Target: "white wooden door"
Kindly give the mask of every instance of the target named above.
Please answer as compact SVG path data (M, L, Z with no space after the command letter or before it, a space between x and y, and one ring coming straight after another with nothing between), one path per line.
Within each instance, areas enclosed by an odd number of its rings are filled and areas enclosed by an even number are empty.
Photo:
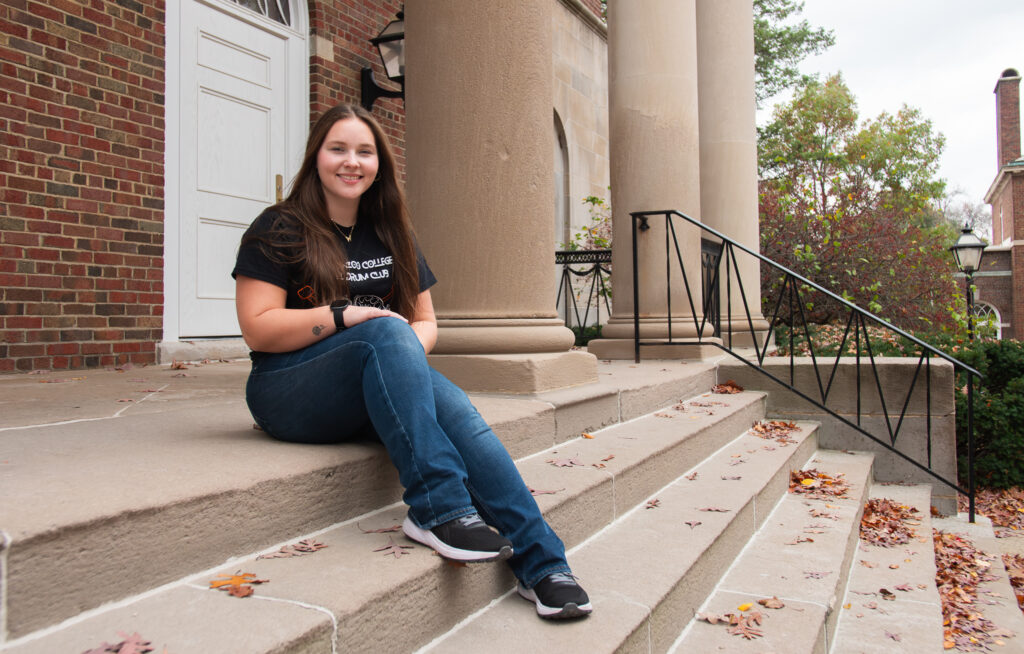
M294 156L288 156L296 144L287 142L289 89L288 77L289 33L255 17L246 21L237 10L212 1L182 0L180 58L181 65L179 153L179 187L178 334L181 338L240 335L234 308L234 283L230 276L241 235L262 209L275 201L275 185L278 174L287 181L294 172Z

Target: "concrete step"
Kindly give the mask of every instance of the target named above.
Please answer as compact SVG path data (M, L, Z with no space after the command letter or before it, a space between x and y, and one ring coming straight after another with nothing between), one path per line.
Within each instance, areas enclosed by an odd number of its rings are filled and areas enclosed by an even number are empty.
M394 470L380 445L364 444L318 447L280 443L253 429L243 396L248 362L227 362L173 369L168 366L41 376L0 377L0 498L0 532L5 533L3 601L8 638L16 638L100 605L168 583L194 572L397 502L402 494ZM714 366L699 363L659 362L637 365L601 361L597 384L530 396L475 395L474 402L515 457L521 457L591 429L627 420L709 389L714 382Z
M907 544L890 548L873 546L860 539L851 564L848 585L839 615L837 630L829 654L918 654L924 652L935 654L942 651L943 622L940 598L936 586L936 575L930 506L931 485L900 485L875 483L870 490L870 497L890 499L902 505L918 509L919 515L913 528L917 535ZM880 592L884 587L891 595L892 599Z
M1016 635L1011 637L1000 636L1006 646L992 648L993 651L1024 651L1024 615L1018 607L1008 574L1002 560L1000 545L996 539L991 520L984 516L976 515L976 523L970 524L966 512L954 516L932 519L932 526L938 530L959 535L970 541L974 547L992 557L991 566L988 571L993 579L979 583L978 606L983 615L999 629L1006 630Z
M844 498L810 499L804 494L786 493L698 611L702 614L740 614L739 606L753 604L748 613L760 611L764 619L759 628L763 635L752 642L739 635L730 634L726 626L693 618L668 650L672 652L750 652L752 644L756 651L825 654L832 638L858 537L859 522L871 480L873 455L820 449L804 468L815 469L835 477L841 474L850 486ZM757 601L778 597L786 605L780 609L762 608Z
M311 533L329 547L308 557L253 561L253 555L232 558L235 550L223 546L215 566L196 559L182 578L155 589L146 564L90 573L81 593L104 594L103 580L126 577L150 590L96 609L82 609L63 623L15 635L6 645L13 652L72 651L115 638L119 631L138 631L170 652L193 651L202 646L212 651L331 651L332 643L342 642L346 651L370 650L383 636L400 651L429 640L512 585L512 578L503 566L450 567L420 546L396 561L372 550L387 542L387 535L366 535L361 531L399 523L405 510L398 502ZM595 433L594 439L579 438L518 461L524 477L533 489L559 491L538 497L539 503L569 546L595 532L676 473L670 467L688 468L722 445L722 429L737 431L763 416L764 400L760 392L697 398L701 406L631 420ZM599 424L612 409L619 421L656 400L678 402L680 391L709 388L711 379L703 370L684 376L662 366L629 383L629 373L618 375L614 403L591 388L560 392L541 399L473 398L496 427L505 424L487 414L499 403L509 412L512 402L547 403L547 414L565 430L569 424ZM208 590L206 585L218 573L243 570L272 580L251 598L239 599ZM254 528L212 510L196 517L193 528L200 533L222 529ZM319 476L320 484L332 484L334 504L358 498L358 490L332 480L337 474ZM265 530L274 532L277 512L257 514L250 508L244 517L264 521ZM583 467L555 468L546 461L567 455L581 460ZM317 450L322 459L328 451L364 448L373 456L383 457L371 447L308 448L287 446L288 450ZM9 595L12 609L32 587L22 580L8 587L26 589ZM52 565L74 578L76 561L50 561ZM311 535L308 530L270 544L269 550ZM321 492L300 479L294 482L306 493ZM166 547L188 551L188 544L171 542ZM9 581L17 580L19 569L9 565ZM603 412L592 409L599 402L611 408ZM122 558L120 551L108 548L111 558ZM303 512L303 505L278 509ZM548 434L560 433L557 424L551 424ZM400 534L394 542L408 544ZM59 588L50 594L59 601Z
M816 424L804 423L788 445L768 442L743 429L694 467L678 467L675 478L644 496L614 522L572 550L570 559L594 606L594 615L584 620L558 624L537 619L532 605L510 591L422 649L426 652L641 652L666 651L683 625L713 589L716 582L787 489L790 468L800 467L816 448Z

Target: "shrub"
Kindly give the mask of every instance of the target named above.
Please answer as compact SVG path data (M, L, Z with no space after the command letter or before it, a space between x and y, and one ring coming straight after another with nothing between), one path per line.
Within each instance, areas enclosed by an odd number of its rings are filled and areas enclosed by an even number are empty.
M985 378L974 388L974 432L976 485L992 488L1006 488L1024 485L1024 343L1012 340L997 341L976 341L960 350L954 355L983 374ZM957 446L961 484L967 484L967 408L966 379L961 374L956 393Z

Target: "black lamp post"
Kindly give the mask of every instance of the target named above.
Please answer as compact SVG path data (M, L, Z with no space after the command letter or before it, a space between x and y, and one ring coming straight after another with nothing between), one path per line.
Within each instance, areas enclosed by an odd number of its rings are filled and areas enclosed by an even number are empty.
M373 45L377 47L386 73L389 79L403 86L396 91L378 86L371 68L365 66L361 71L361 90L362 98L361 103L364 108L370 111L376 99L380 97L400 97L404 99L405 39L404 28L404 11L399 11L395 20L388 23L378 36L370 40Z
M968 334L970 340L974 340L974 314L972 281L974 273L979 270L985 246L984 242L976 235L971 230L969 225L965 223L960 236L957 241L950 249L953 254L958 269L967 276L967 285Z

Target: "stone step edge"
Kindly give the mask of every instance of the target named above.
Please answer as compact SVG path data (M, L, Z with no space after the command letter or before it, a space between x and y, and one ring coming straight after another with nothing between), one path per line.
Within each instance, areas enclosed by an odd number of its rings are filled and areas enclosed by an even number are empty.
M249 560L261 553L275 552L282 546L307 537L313 537L363 521L368 522L383 512L405 506L400 502L396 502L302 535L298 535L253 553L232 557L197 574L190 574L120 600L114 600L82 612L80 616L93 617L103 613L105 607L119 607L136 599L151 597L154 593L200 577ZM724 422L739 420L745 427L751 411L758 416L763 415L764 397L762 393L755 392L732 396L729 400L737 408L736 412L728 415L720 414L712 418L698 420L696 435L711 439ZM596 488L613 486L617 478L614 474L609 477L610 471L587 470L586 473L592 473L593 484L579 488L577 493L549 502L551 506L546 507L541 503L542 511L547 507L546 515L552 510L562 510L568 515L579 515L572 508L573 502ZM576 437L556 447L561 448L573 443L593 443L624 426L628 429L645 419L653 420L666 425L671 423L656 417L658 411L621 423L617 423L593 432L594 441ZM544 468L551 468L542 460L549 455L543 451L518 460L517 464L522 471L524 462L535 459ZM56 623L56 627L76 625L76 615ZM39 631L49 629L53 624L22 636L26 638ZM690 400L705 398L706 394L700 394ZM651 451L644 458L652 458L656 453ZM616 463L623 463L626 458L620 458ZM536 499L546 499L552 496L543 496ZM12 642L20 642L21 637ZM582 521L586 524L592 521Z
M768 512L760 509L761 504L772 506L788 485L789 470L805 463L816 449L817 423L801 423L802 432L792 449L780 450L769 464L762 464L744 483L723 491L724 486L735 482L716 479L722 472L738 470L729 466L735 452L765 445L765 441L752 436L748 430L647 497L615 521L570 550L570 560L594 603L595 617L553 627L535 617L533 607L511 593L495 600L416 652L466 652L498 638L510 626L516 630L516 643L493 651L513 651L545 648L550 651L609 651L634 648L658 651L650 642L660 640L670 643L679 630L658 634L666 623L665 611L678 611L680 605L695 608L714 587L703 580L719 577L709 571L724 570L734 553L738 552ZM634 538L643 538L655 532L662 538L677 537L688 546L671 551L681 557L669 571L665 564L650 566L634 556ZM705 502L731 507L727 513L699 512ZM700 518L701 525L687 526L685 517ZM659 500L658 509L647 511L648 501ZM600 619L606 611L615 612L611 619ZM717 486L720 492L712 499L706 499Z
M718 582L715 589L690 619L668 651L677 652L696 647L695 652L714 646L723 651L730 651L746 643L743 637L728 634L725 627L697 619L697 615L709 613L738 613L738 606L750 603L765 616L762 638L755 639L759 646L771 650L784 645L784 651L801 652L819 651L816 646L827 646L835 629L837 603L844 593L847 582L848 561L852 558L857 541L857 529L871 482L873 454L819 450L801 469L813 468L834 476L840 471L850 481L853 494L841 500L809 500L788 491L780 498L762 527L748 542ZM770 550L779 536L780 527L786 531L786 537L796 534L793 554L803 565L794 568L793 563L772 556L772 575L782 580L793 578L811 587L806 596L782 592L777 588L760 588L768 575L742 574L742 581L732 578L746 567L765 568L757 565L760 553L767 551L788 555L787 550ZM849 515L836 521L841 529L815 536L809 545L799 541L807 527L792 526L790 522L780 523L787 513L802 513L803 506ZM786 608L775 610L763 608L754 602L776 596L786 604ZM801 579L809 572L801 569L812 562L826 575L819 579ZM802 630L809 631L814 640L802 649L792 639ZM835 463L840 457L857 457L849 460L856 478ZM785 582L773 579L770 584L784 586ZM834 555L840 544L842 557ZM827 562L817 560L823 553ZM829 574L838 569L840 574ZM780 569L788 574L778 574Z
M1024 641L1024 615L1017 605L1014 591L1005 568L990 518L976 514L976 522L972 525L968 520L968 513L960 513L954 517L936 518L932 520L933 527L946 532L961 534L971 541L976 548L993 557L989 573L996 579L979 584L979 592L993 593L999 600L995 605L984 605L983 614L999 628L1005 628L1017 635L1012 640ZM1024 647L1021 642L1016 642L1017 648Z
M830 654L857 653L864 651L866 639L878 653L903 652L910 654L942 651L942 619L941 604L937 589L930 505L931 485L923 484L903 485L874 482L869 491L869 498L886 498L919 510L914 539L906 544L887 548L868 545L859 537L855 555L851 561L846 593L842 600ZM879 592L883 587L895 596L887 602ZM886 633L900 637L898 642ZM895 588L905 585L910 591Z
M133 512L123 512L15 541L5 551L8 555L3 574L14 582L6 584L6 597L16 603L19 597L45 608L59 620L97 605L86 599L99 587L107 591L104 600L128 596L182 577L198 557L200 565L215 565L224 558L222 553L249 552L283 541L300 539L311 521L314 528L332 525L400 499L401 490L384 450L363 448L346 454L332 466L312 469L296 476L278 474L253 485L215 492ZM653 413L666 404L651 405L655 399L679 400L679 392L691 392L695 398L714 381L714 367L697 366L685 375L665 370L663 381L624 380L622 384L554 391L531 400L539 409L534 419L504 415L494 425L501 438L510 437L529 453L551 448L560 432L568 431L576 439L581 431L569 428L612 421L608 428L636 418L641 409ZM61 538L75 538L75 560L91 558L93 571L109 568L109 541L122 542L123 567L148 571L146 584L139 583L140 575L120 575L120 569L108 571L102 583L63 573L49 564L32 567L35 562L67 559ZM230 518L230 526L196 530L194 517L213 514ZM340 482L354 477L361 482L356 502L337 502L339 489L352 488ZM368 467L385 468L395 479L382 485L358 472ZM17 620L18 637L53 622ZM286 516L272 534L267 532L264 515ZM185 556L177 543L185 541L201 544ZM50 588L59 594L53 601L39 595L39 588ZM306 486L305 492L286 494L280 490ZM324 488L336 494L327 501L320 501ZM530 438L530 431L542 434L539 438ZM314 517L310 522L300 518L307 515Z

